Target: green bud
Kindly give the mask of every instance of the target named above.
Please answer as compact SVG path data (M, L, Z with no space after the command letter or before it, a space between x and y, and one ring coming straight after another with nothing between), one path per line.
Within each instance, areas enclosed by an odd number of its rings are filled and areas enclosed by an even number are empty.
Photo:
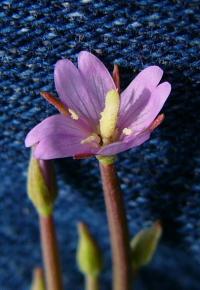
M57 194L56 184L52 161L50 160L38 160L31 156L28 171L27 189L29 198L30 198L39 214L45 216L47 216L51 214L53 209L55 198L56 200Z
M99 275L102 269L102 261L101 252L96 242L92 236L86 224L82 223L78 223L79 237L79 242L77 250L77 263L81 272L86 275L95 277Z
M45 283L44 274L42 269L40 268L36 268L34 271L33 276L33 280L31 288L31 290L46 290Z
M160 239L162 234L162 228L159 222L156 222L149 228L141 230L132 240L131 243L131 257L133 269L137 269L143 266L148 264L151 261L156 250Z

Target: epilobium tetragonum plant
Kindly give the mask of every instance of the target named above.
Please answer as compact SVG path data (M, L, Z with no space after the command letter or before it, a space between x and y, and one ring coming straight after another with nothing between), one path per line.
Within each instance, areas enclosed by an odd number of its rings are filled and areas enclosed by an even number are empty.
M131 256L128 228L122 195L114 163L116 154L140 145L149 139L152 132L163 120L164 114L158 115L171 91L171 85L167 82L160 83L163 73L162 69L156 65L148 67L138 74L124 91L120 93L120 80L118 68L115 64L112 77L101 61L92 54L84 50L78 56L78 69L71 61L64 59L58 61L55 66L54 78L57 91L60 99L55 98L49 92L42 92L43 96L58 109L59 114L48 117L30 131L25 140L26 147L33 147L34 158L45 160L67 157L74 157L78 158L96 156L99 161L111 239L113 266L113 290L130 290L132 281ZM54 283L54 289L49 285L47 290L59 290L59 286Z
M82 154L107 155L113 155L139 145L148 140L150 136L152 123L160 111L170 93L171 89L170 83L166 82L159 84L163 74L162 69L157 66L151 66L143 70L130 84L121 94L116 86L112 77L101 61L89 52L84 51L79 54L78 63L78 68L69 60L61 60L56 63L54 75L55 83L56 88L61 101L68 111L68 115L59 114L47 118L31 130L27 136L25 142L27 147L35 145L35 157L42 159L52 159L73 156Z

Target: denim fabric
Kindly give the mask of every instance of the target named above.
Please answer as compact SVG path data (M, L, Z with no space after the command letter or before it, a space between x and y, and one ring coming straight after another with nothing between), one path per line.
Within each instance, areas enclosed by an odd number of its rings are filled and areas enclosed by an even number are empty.
M164 109L166 120L147 143L136 149L120 154L118 161L118 168L125 197L130 228L132 235L155 220L160 218L164 228L164 236L155 258L151 264L142 271L137 283L136 290L195 290L199 289L200 261L200 142L200 120L199 115L200 95L200 22L199 1L175 0L153 1L111 1L60 1L0 0L0 59L1 63L0 84L0 124L1 128L0 149L0 199L0 290L22 290L29 289L33 267L41 263L37 216L26 195L26 170L30 151L24 148L24 138L28 131L41 120L55 112L39 95L40 90L55 92L53 77L54 63L61 58L69 58L76 62L77 53L82 50L90 50L103 60L111 70L114 63L118 63L121 68L122 87L125 87L140 70L149 65L154 64L160 65L165 71L164 78L172 83L172 93ZM77 221L82 220L88 223L102 247L105 258L102 285L103 290L110 289L110 252L104 205L99 179L98 165L95 159L76 161L69 159L56 161L60 193L60 197L55 208L55 217L58 228L58 235L62 253L63 269L66 289L83 289L83 278L77 270L75 262L75 250L77 241L76 226Z

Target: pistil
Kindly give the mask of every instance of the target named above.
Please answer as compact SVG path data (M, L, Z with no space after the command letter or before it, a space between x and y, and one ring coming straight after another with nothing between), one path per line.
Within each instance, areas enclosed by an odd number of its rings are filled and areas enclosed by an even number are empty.
M103 111L102 113L101 111L100 128L100 134L102 138L103 144L104 145L111 143L116 130L116 126L118 118L119 111L120 105L120 100L119 93L115 90L110 90L107 94L105 100L105 107Z

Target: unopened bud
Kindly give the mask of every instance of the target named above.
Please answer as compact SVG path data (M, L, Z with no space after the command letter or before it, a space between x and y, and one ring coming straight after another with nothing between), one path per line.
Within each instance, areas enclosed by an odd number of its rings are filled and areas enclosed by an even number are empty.
M34 271L33 275L33 279L32 283L31 290L46 290L45 283L44 274L42 269L40 268L36 268Z
M98 276L100 273L102 269L102 261L101 252L96 242L90 232L86 224L82 223L78 223L79 237L79 242L77 250L77 263L81 272L86 275L89 276Z
M36 208L39 214L44 215L42 216L47 216L51 214L53 209L55 198L56 200L57 194L56 183L54 170L53 167L53 162L50 160L38 160L31 156L28 172L28 180L27 185L28 191L28 195L31 200Z
M151 261L156 250L160 239L162 234L162 228L159 222L157 222L154 224L149 228L141 230L132 240L131 243L131 258L133 269L137 269L148 264Z

